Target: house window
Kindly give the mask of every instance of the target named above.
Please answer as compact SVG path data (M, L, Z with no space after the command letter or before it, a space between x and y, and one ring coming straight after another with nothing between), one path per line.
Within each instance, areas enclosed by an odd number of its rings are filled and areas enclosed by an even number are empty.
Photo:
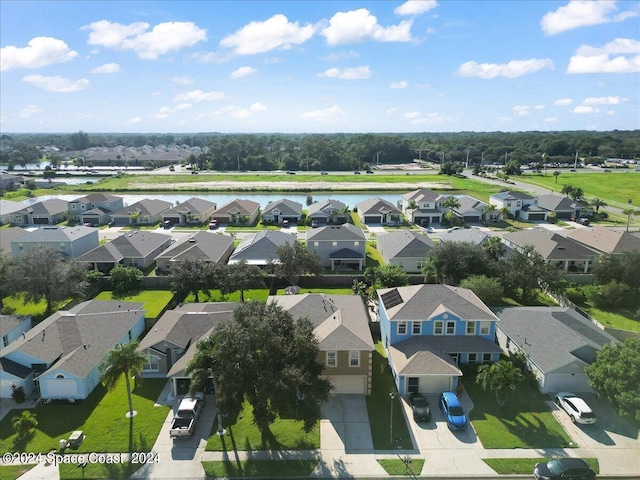
M426 264L426 259L421 259L417 261L417 266L419 270L425 269L424 268Z
M480 322L480 335L489 335L490 331L490 322Z
M492 354L490 353L483 353L482 359L483 363L488 363L492 362Z
M472 321L468 321L466 324L466 335L475 335L476 322Z
M350 351L349 354L349 366L352 367L359 367L360 365L360 352L358 351Z
M56 379L65 379L64 375L60 374L58 374L57 376L56 374Z
M335 351L327 351L326 354L326 363L327 367L329 367L333 368L337 367L337 352Z
M450 355L455 363L456 364L458 364L459 358L459 353L450 353Z
M444 322L442 321L436 321L434 324L434 335L443 335L443 328Z
M313 241L313 246L315 247L319 247L319 242L315 241L314 243Z
M143 366L143 370L147 372L158 372L160 367L160 359L157 355L148 354L146 362Z
M71 204L71 208L72 210L76 210L76 206L78 205L75 204Z
M9 343L7 334L2 337L2 341L3 347L7 347Z
M399 335L406 335L407 331L407 322L399 322L398 325L397 330Z
M413 322L412 325L412 333L415 335L420 335L421 333L421 322Z
M333 241L332 244L333 247L337 247L338 243L337 241Z
M359 241L354 241L354 247L359 247L360 243Z
M409 377L407 381L407 391L410 393L418 393L419 391L419 377Z
M468 356L468 363L476 363L477 361L477 354L475 353L469 353Z
M82 211L83 210L87 209L86 208L86 207L83 203L81 206Z
M454 335L455 333L455 321L447 321L446 326L446 335Z

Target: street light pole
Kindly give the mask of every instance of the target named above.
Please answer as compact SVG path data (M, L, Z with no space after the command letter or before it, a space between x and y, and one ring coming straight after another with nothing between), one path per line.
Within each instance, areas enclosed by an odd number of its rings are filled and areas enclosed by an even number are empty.
M391 446L392 445L393 439L393 409L395 396L394 392L390 392L389 394L391 402L390 417L390 438L389 442Z

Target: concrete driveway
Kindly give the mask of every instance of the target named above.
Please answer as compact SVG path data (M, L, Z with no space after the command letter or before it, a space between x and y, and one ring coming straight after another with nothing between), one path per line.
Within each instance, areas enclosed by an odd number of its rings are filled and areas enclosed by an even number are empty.
M321 408L322 417L320 422L321 448L322 452L347 453L373 453L373 445L365 397L364 395L331 395L328 401L323 404Z

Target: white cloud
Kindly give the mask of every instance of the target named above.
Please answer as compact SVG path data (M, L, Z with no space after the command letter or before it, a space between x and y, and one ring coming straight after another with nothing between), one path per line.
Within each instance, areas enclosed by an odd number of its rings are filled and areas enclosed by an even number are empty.
M581 114L585 114L596 113L600 111L598 109L593 107L594 106L576 106L573 110L574 113Z
M116 73L120 71L120 66L116 63L108 63L101 66L97 67L90 71L90 73L95 74L105 74Z
M404 3L398 7L394 9L394 13L398 15L419 15L427 12L439 6L436 0L409 0Z
M408 82L404 80L402 81L396 82L392 82L389 86L389 88L394 89L406 89L408 86Z
M176 105L175 109L176 111L188 109L192 107L194 105L190 103L180 103Z
M407 20L403 21L398 24L387 27L383 27L378 24L377 18L366 9L360 9L347 12L338 12L329 20L329 26L323 29L321 33L326 38L327 44L332 45L359 43L367 39L383 42L406 42L411 40L411 32L412 20Z
M30 83L37 87L51 92L64 93L74 92L88 88L90 82L84 78L76 81L58 76L45 76L36 74L34 75L29 75L22 78L23 81Z
M411 121L412 124L420 125L425 124L442 124L448 121L452 120L452 118L435 112L430 112L423 116L416 118Z
M334 52L327 55L322 58L322 60L330 62L336 62L352 58L357 58L361 55L357 51L353 50L338 52Z
M229 77L232 79L237 79L245 77L253 74L258 72L258 70L252 67L248 66L244 66L239 68L230 74Z
M395 113L398 109L396 107L394 107L392 108L388 109L384 112L388 114Z
M286 16L278 14L263 22L251 22L219 42L221 46L233 49L234 53L241 55L248 55L267 52L278 48L289 49L293 45L303 44L313 36L315 29L313 25L300 26L298 22L289 22Z
M536 110L541 110L545 109L545 106L543 105L536 105L532 107Z
M142 118L140 117L134 117L130 119L129 119L127 123L130 124L138 124L142 122Z
M260 102L258 102L251 105L250 108L251 111L266 111L267 109L267 107L263 104Z
M571 0L567 5L558 8L556 11L547 13L541 20L541 27L545 35L555 35L562 32L585 26L591 26L605 23L618 22L637 15L637 13L629 11L614 15L617 10L616 1L606 0Z
M180 102L191 102L214 101L221 100L226 98L225 93L218 91L204 92L199 89L185 93L176 95L174 98L175 101Z
M461 65L457 71L461 76L470 77L478 77L484 79L489 79L501 76L501 77L514 78L527 74L533 73L545 68L550 69L555 68L551 59L534 59L524 60L513 60L505 64L480 64L474 61L467 62Z
M88 44L123 50L131 50L137 53L140 59L157 59L160 55L192 46L201 41L207 40L206 30L200 28L191 22L167 22L158 24L149 30L150 24L139 22L126 25L111 22L107 20L101 20L82 27L82 29L90 30Z
M36 105L28 105L22 109L18 115L19 118L21 118L25 119L31 117L31 116L41 112L41 109Z
M172 78L172 82L182 85L189 85L193 84L193 80L187 75L183 75L185 76L175 76Z
M251 116L251 112L246 109L236 109L231 112L231 116L237 118L242 119L247 118Z
M563 99L559 99L555 101L554 100L554 105L561 106L565 106L570 105L573 103L573 99L569 98L565 98Z
M521 116L526 116L530 115L530 106L519 105L515 105L512 109L516 115Z
M306 119L310 119L318 121L326 121L331 120L344 115L345 113L339 105L334 105L334 106L321 110L317 110L306 112L301 115L301 118Z
M559 117L546 117L544 120L545 123L557 123L559 119L557 118Z
M421 117L421 112L417 111L412 111L414 112L409 112L402 114L402 117L409 119L413 119Z
M329 69L324 72L319 74L318 77L329 78L337 78L341 79L350 80L365 79L370 78L371 74L370 68L367 66L360 66L362 67L342 68L344 69L334 68Z
M167 118L170 114L174 112L174 109L170 107L161 107L158 112L155 116L156 118L161 119Z
M615 105L620 104L622 99L617 96L609 96L607 97L591 97L587 98L583 101L583 105Z
M70 50L68 46L64 41L50 37L36 37L31 39L26 47L22 48L10 45L0 49L0 71L7 71L20 68L36 69L53 64L67 62L73 59L78 55L76 51Z
M640 41L633 39L617 38L599 48L587 45L582 45L570 59L567 71L570 74L601 73L635 73L640 72Z

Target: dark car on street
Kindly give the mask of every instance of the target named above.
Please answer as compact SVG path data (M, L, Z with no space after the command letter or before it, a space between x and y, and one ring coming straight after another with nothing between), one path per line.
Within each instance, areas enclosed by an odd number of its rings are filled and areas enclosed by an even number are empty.
M543 463L539 463L535 465L533 473L536 479L541 480L558 480L562 479L583 480L592 480L596 478L596 474L584 460L577 458L558 458Z
M421 393L411 393L409 397L409 401L412 408L413 416L414 420L417 422L425 421L426 422L431 420L431 414L428 401L426 399Z

